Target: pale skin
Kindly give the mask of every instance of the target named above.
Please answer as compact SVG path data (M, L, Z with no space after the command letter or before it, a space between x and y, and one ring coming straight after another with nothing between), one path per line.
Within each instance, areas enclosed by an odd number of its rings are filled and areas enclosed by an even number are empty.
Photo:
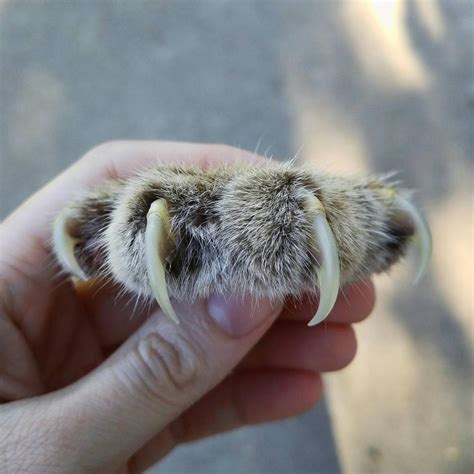
M324 323L309 329L307 323L316 311L318 304L307 299L298 304L265 301L237 302L229 296L226 301L233 315L233 323L224 330L208 314L214 314L211 303L200 301L193 305L174 303L182 324L175 326L156 307L151 311L138 308L131 319L133 305L127 305L130 296L117 296L118 288L93 282L74 287L70 281L58 277L58 267L51 262L51 223L60 210L82 189L89 189L106 178L126 176L152 163L187 162L207 166L245 160L255 162L264 158L232 147L163 142L124 142L99 145L28 200L2 223L0 233L0 400L0 464L2 472L139 472L157 462L177 445L247 425L293 416L312 408L322 397L321 373L341 369L354 358L357 343L352 325L367 317L374 306L374 290L371 282L362 282L346 289Z

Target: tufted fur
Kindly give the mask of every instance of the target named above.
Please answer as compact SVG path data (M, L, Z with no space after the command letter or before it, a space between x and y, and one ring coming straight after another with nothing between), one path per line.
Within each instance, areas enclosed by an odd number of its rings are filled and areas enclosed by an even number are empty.
M282 164L271 163L263 167L250 166L228 167L204 170L198 168L161 166L150 169L128 180L107 182L94 192L71 204L74 214L68 231L81 242L76 249L76 255L83 270L90 276L104 276L113 278L138 294L151 295L147 280L144 256L144 236L147 210L155 199L165 198L171 217L172 249L167 261L167 279L170 295L184 299L193 299L215 293L246 293L282 297L316 291L315 267L318 261L317 243L313 241L309 218L304 207L305 197L316 195L324 206L339 249L342 284L386 270L402 256L413 231L406 219L391 207L393 185L380 178L346 178L327 175Z

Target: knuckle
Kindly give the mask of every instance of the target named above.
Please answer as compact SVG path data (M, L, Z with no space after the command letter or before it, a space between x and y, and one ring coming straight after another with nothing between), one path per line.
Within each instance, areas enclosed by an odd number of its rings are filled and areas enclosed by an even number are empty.
M184 394L188 394L196 389L200 376L205 370L205 358L202 352L194 345L188 341L178 340L173 341L160 334L150 333L138 343L136 354L139 362L138 367L145 390L154 398L159 398L166 403L173 404L179 403Z

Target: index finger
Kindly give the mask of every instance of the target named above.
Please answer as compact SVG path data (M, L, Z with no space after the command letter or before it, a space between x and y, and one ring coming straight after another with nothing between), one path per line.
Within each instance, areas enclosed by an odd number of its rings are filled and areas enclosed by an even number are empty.
M226 145L204 144L152 141L115 141L97 146L32 196L2 223L3 238L7 242L12 238L15 248L19 247L19 239L39 238L45 244L49 243L52 221L56 215L67 203L80 193L95 186L104 180L129 176L148 166L161 163L194 164L203 167L208 167L239 162L258 162L266 159L255 154Z
M0 224L1 255L0 272L8 274L10 268L18 268L18 262L21 262L20 274L27 275L33 280L53 281L58 274L58 269L52 256L52 224L57 215L71 200L108 179L126 177L154 164L164 163L191 164L203 167L208 167L245 161L250 163L265 160L258 155L232 147L223 145L183 143L152 141L117 141L100 145L89 152L32 196Z

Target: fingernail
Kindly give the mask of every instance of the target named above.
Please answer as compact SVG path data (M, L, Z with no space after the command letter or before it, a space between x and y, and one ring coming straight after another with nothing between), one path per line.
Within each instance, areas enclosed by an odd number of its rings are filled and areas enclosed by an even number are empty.
M281 310L282 306L279 302L271 301L267 299L258 299L247 297L240 297L216 295L210 297L208 304L208 311L211 317L216 323L220 327L228 334L233 337L242 337L258 327L265 321L278 315Z

